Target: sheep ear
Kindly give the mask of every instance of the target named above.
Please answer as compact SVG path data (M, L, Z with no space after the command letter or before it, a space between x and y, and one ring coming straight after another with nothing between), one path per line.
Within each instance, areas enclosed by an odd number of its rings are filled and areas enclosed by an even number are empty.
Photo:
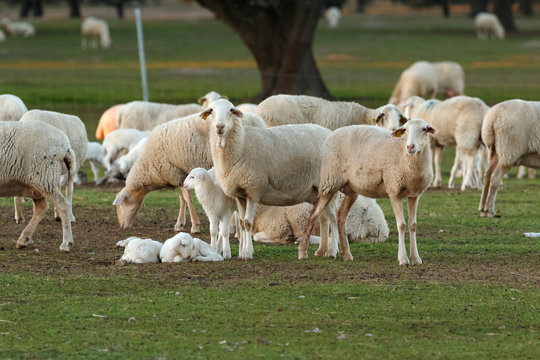
M401 115L400 114L400 119L399 121L401 125L404 125L408 120L405 116Z
M436 128L435 128L430 125L428 125L426 129L426 132L433 134L436 134L437 132Z
M200 117L205 120L207 119L207 117L211 115L213 111L213 110L214 109L210 108L206 110L201 113L200 112Z
M112 205L116 206L121 204L129 195L130 194L126 191L123 191L122 189L122 191L118 193L115 199L112 204Z
M201 105L202 105L207 101L206 98L207 97L201 97L196 101Z
M383 122L386 116L385 113L381 113L376 117L378 118L374 119L374 123L378 124L382 122L382 120Z
M242 118L243 117L243 113L237 108L236 107L232 107L231 109L231 113L235 116L239 118Z
M391 135L395 137L401 137L406 131L406 129L402 127L395 129L392 133Z

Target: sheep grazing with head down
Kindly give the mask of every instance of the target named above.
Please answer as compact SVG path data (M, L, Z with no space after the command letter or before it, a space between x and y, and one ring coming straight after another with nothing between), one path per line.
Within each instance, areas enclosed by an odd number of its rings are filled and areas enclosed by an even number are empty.
M11 36L18 36L27 37L35 35L35 30L34 26L30 23L25 21L12 21L5 17L0 21L0 25L3 25L6 33Z
M402 72L399 79L394 88L389 102L391 104L400 105L410 97L415 95L423 97L432 98L438 93L437 76L433 67L432 64L426 61L417 61Z
M478 39L483 40L487 40L491 37L496 37L502 41L505 37L505 31L498 18L496 14L481 12L476 15L474 21Z
M403 213L402 200L408 198L410 253L412 264L422 264L416 245L416 211L420 196L428 187L433 177L433 172L431 162L430 135L436 133L436 129L423 120L413 119L392 132L373 126L351 126L336 130L325 141L322 148L322 160L319 191L317 202L308 222L298 249L300 259L306 258L309 238L314 222L338 191L344 192L345 196L338 210L338 230L342 256L346 260L352 260L345 231L345 223L349 212L356 199L358 194L373 198L389 198L395 215L399 236L398 260L400 265L409 264L404 241L406 225Z
M448 98L464 94L465 82L465 76L464 71L461 65L455 62L447 61L440 62L435 62L431 63L435 72L437 83L437 94Z
M494 207L496 196L503 177L513 166L523 165L534 168L540 168L540 101L526 101L518 99L514 99L498 103L490 109L485 116L482 128L482 139L489 152L489 165L484 177L484 184L479 209L482 217L497 217Z
M124 252L121 258L118 262L121 265L126 265L130 263L156 263L160 262L160 252L163 245L162 243L148 238L146 239L142 239L134 236L117 242L116 247L124 247Z
M112 42L110 35L108 23L103 19L98 18L93 16L87 16L83 21L81 25L82 48L87 48L89 44L91 48L97 48L99 44L103 48L109 48Z
M160 257L162 262L177 262L200 261L208 262L211 261L222 261L225 259L219 254L207 243L197 238L193 238L189 233L180 232L173 237L165 241L160 251Z
M18 97L14 95L10 94L4 94L0 96L0 121L17 121L28 111L26 106L22 100Z

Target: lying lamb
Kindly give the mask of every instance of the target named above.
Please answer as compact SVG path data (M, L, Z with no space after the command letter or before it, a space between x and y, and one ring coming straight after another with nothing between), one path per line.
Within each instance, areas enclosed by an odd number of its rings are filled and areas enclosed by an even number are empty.
M176 262L199 261L222 261L225 259L219 254L207 243L197 238L192 238L190 234L182 232L180 232L173 237L165 241L160 251L160 257L162 262Z
M124 252L122 258L117 262L121 265L126 265L129 263L156 263L160 262L160 256L159 258L160 251L163 245L162 243L148 238L147 239L143 239L133 236L121 241L117 242L116 247L124 247Z

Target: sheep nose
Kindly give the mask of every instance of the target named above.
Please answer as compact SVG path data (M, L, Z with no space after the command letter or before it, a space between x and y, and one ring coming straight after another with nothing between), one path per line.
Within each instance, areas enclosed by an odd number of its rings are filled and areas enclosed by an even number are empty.
M407 145L407 149L410 151L414 150L415 146L414 144L409 144L411 145Z
M225 126L223 124L219 124L217 125L216 126L216 127L218 134L222 134Z

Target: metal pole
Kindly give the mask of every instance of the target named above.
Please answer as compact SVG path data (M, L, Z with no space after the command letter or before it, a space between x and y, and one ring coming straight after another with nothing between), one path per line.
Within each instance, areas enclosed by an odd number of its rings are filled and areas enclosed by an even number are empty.
M142 22L141 18L140 9L136 8L134 10L136 22L137 35L139 55L140 65L141 77L143 96L143 101L148 101L148 89L146 73L146 65L145 60L144 45L142 27Z

